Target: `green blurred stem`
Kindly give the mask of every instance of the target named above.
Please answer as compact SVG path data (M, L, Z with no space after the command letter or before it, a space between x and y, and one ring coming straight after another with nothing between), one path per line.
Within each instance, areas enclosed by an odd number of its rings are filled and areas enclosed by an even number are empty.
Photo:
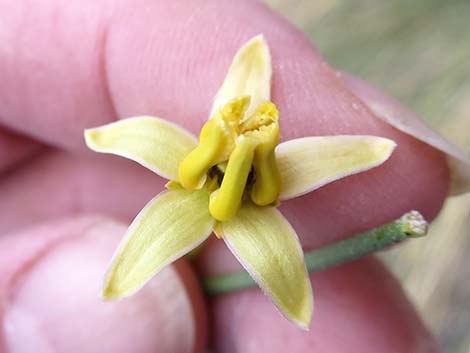
M313 273L319 271L350 261L357 259L377 251L382 250L394 244L404 241L405 239L419 237L426 235L428 224L420 213L416 211L410 211L398 219L392 222L358 235L342 240L304 254L308 272ZM257 285L247 272L236 272L229 274L202 278L202 284L207 294L213 295L236 291L251 287Z

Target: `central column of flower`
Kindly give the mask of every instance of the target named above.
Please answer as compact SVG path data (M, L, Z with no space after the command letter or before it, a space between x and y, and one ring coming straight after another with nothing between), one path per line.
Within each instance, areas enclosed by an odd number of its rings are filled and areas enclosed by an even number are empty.
M214 218L220 221L227 221L235 216L242 203L251 201L260 206L264 206L276 203L280 190L281 182L274 151L279 141L279 135L278 110L272 102L265 102L259 105L251 116L245 116L250 104L250 96L242 96L231 100L220 109L214 115L202 128L199 138L199 144L183 161L179 167L179 181L185 189L194 190L205 188L211 193L209 208L210 212Z

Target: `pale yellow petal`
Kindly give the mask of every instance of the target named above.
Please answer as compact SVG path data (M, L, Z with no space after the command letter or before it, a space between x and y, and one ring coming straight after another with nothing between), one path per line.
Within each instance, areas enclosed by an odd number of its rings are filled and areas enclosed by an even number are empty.
M99 127L85 130L85 138L87 146L91 149L97 152L108 153L118 155L135 161L165 178L173 180L178 180L178 168L182 160L186 157L189 152L197 146L197 141L195 137L183 129L171 123L156 117L141 116L122 120Z
M262 35L258 35L249 41L239 49L235 56L223 83L215 97L211 111L210 119L218 109L222 108L226 103L234 98L247 95L251 97L251 104L247 111L246 116L250 116L259 104L270 99L271 75L272 75L271 58L268 45Z
M223 238L230 249L240 262L284 316L302 328L308 329L311 320L313 309L313 298L311 286L304 260L303 253L296 234L291 226L278 210L272 207L260 207L251 205L244 205L234 218L226 222L221 223Z
M138 290L160 270L164 267L195 248L200 244L211 234L214 223L208 209L209 196L205 191L199 191L191 192L183 190L163 192L148 203L132 223L114 256L106 276L102 297L109 299L114 299L124 297L132 294Z
M395 142L385 138L370 136L360 136L341 135L337 136L329 136L309 137L291 140L280 144L276 149L276 155L281 178L281 188L280 199L288 199L308 193L326 184L344 177L370 169L379 165L388 159L396 146Z

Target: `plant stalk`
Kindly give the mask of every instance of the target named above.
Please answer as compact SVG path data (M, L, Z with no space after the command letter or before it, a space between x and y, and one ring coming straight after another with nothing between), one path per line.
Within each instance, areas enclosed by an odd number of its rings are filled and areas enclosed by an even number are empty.
M312 273L342 264L346 262L355 260L370 254L387 248L394 244L399 243L409 238L415 238L427 235L428 224L420 213L416 211L410 211L398 219L392 222L379 227L357 235L305 253L305 260L308 271ZM247 272L242 271L228 274L202 278L202 284L205 292L210 295L215 295L245 289L257 285Z

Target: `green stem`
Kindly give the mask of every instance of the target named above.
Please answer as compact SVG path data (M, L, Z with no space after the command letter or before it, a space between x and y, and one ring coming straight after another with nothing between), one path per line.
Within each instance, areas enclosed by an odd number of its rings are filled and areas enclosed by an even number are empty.
M309 252L305 254L305 261L309 272L312 273L350 261L354 260L377 251L382 250L392 245L400 242L408 238L420 237L426 235L428 225L420 213L416 211L410 211L398 219L382 226L344 240L339 241L315 250ZM231 274L208 277L202 279L202 284L207 294L213 295L245 289L256 285L255 281L251 278L247 272L236 272Z

